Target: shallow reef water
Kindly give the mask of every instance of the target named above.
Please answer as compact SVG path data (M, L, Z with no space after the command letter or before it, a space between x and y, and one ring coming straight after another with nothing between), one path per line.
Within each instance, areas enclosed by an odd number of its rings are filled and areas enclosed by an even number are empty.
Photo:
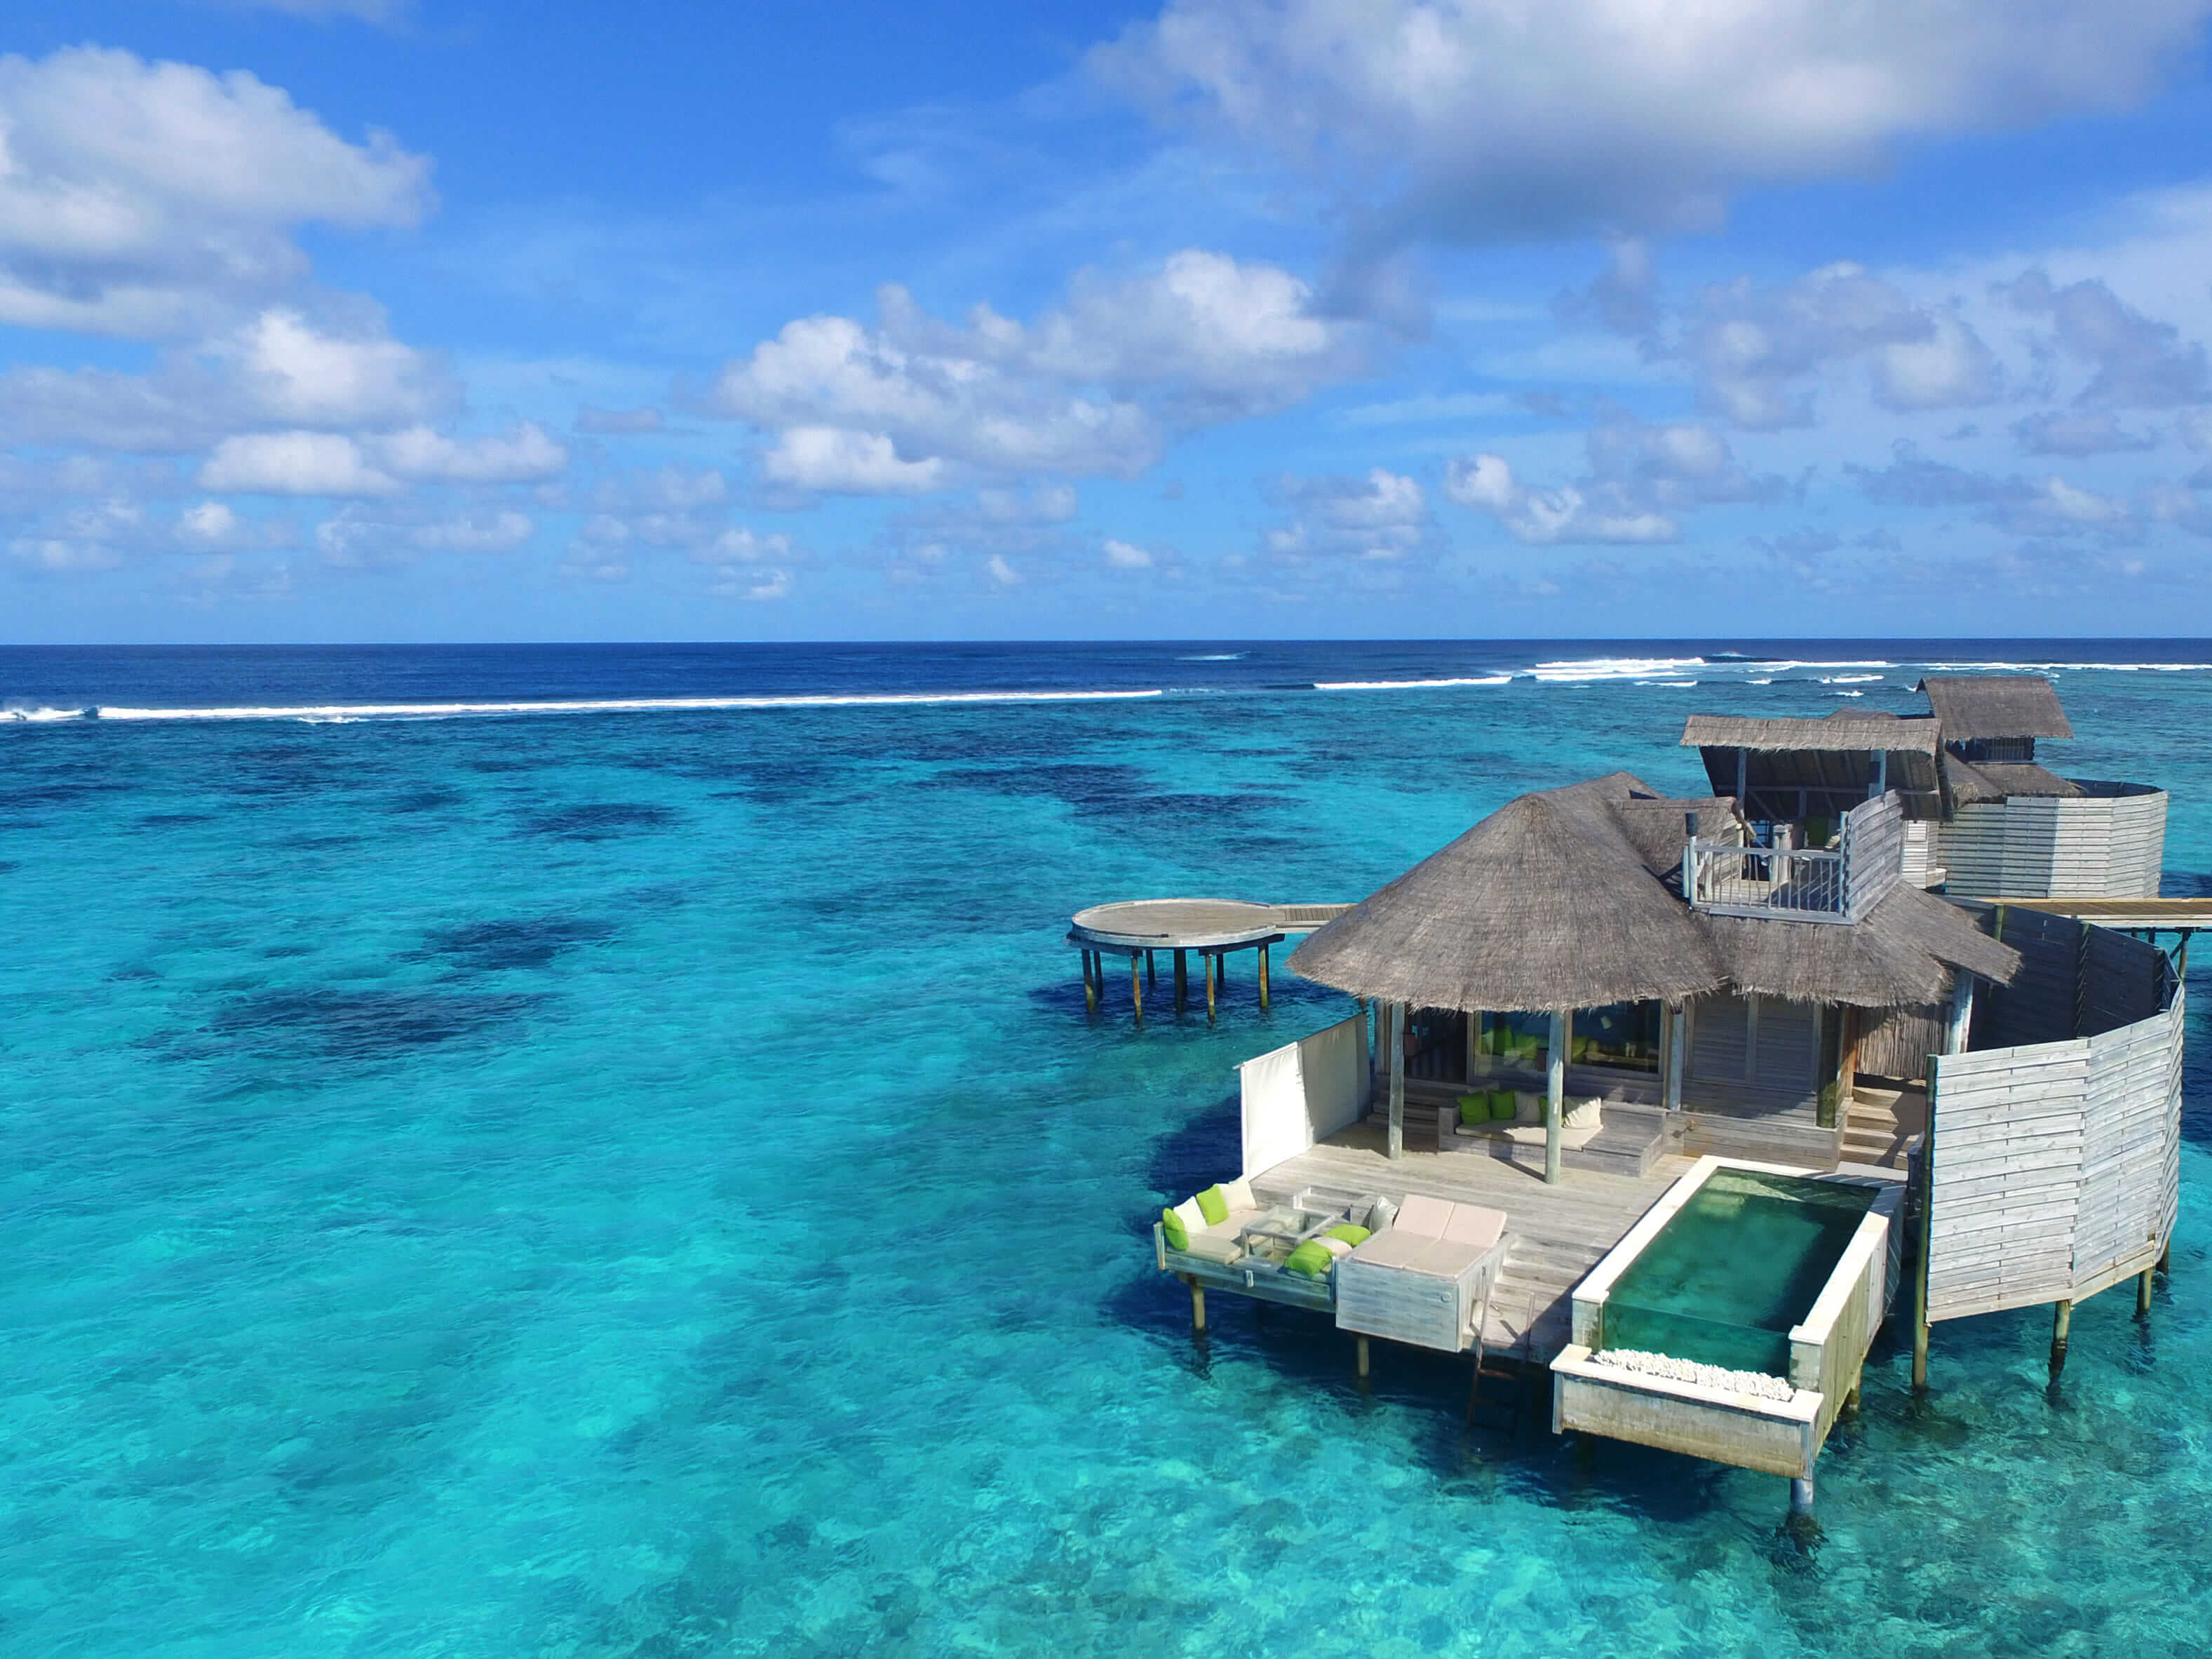
M1269 1014L1237 965L1217 1023L1154 1006L1139 1030L1121 981L1088 1017L1065 918L1086 902L1184 892L1304 902L1359 897L1521 791L1623 767L1671 793L1700 787L1683 714L1907 708L1927 663L2099 661L2056 671L2079 738L2049 749L2060 770L2167 786L2170 891L2212 889L2212 672L2182 647L2083 645L1475 646L317 653L0 652L0 695L21 708L325 706L399 699L1163 688L1162 697L1037 702L858 702L422 720L64 719L0 723L0 1652L70 1656L885 1655L2177 1655L2204 1652L2212 1623L2211 1030L2193 1030L2181 1231L2147 1324L2124 1286L2078 1309L2063 1383L2047 1387L2044 1310L1939 1326L1926 1396L1888 1340L1820 1465L1818 1534L1790 1534L1782 1480L1621 1445L1553 1440L1534 1402L1517 1430L1464 1426L1465 1364L1385 1347L1370 1392L1355 1387L1349 1342L1317 1317L1217 1298L1212 1335L1193 1341L1185 1294L1151 1269L1147 1227L1158 1206L1234 1171L1234 1063L1341 1015L1345 1000L1279 971ZM1507 683L1328 692L1297 686L1510 675Z

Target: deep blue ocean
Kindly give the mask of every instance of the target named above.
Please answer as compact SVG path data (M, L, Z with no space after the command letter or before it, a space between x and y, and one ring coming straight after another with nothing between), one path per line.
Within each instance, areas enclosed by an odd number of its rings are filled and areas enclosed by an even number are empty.
M1271 1014L1232 982L1220 1016L1087 1012L1065 920L1087 902L1188 893L1309 902L1359 898L1516 793L1621 767L1670 792L1703 788L1684 714L1909 708L1926 666L2047 665L2079 735L2044 752L2061 771L2169 787L2168 891L2212 893L2212 643L2101 641L0 650L0 1654L169 1659L313 1656L1114 1656L2183 1655L2212 1646L2212 1030L2193 1030L2180 1234L2147 1326L2125 1285L2077 1310L2063 1386L2045 1390L2045 1311L1940 1325L1924 1400L1889 1341L1820 1465L1819 1540L1784 1535L1784 1482L1656 1453L1464 1428L1465 1365L1383 1349L1371 1394L1323 1319L1217 1298L1212 1338L1194 1345L1185 1292L1152 1270L1147 1226L1160 1206L1235 1171L1234 1063L1340 1016L1345 1000L1279 973Z

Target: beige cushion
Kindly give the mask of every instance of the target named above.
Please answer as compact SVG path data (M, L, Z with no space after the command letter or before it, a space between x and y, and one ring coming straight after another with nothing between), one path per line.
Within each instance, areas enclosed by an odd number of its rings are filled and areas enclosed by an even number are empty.
M1174 1206L1175 1212L1182 1220L1194 1243L1202 1235L1209 1231L1207 1223L1194 1197Z
M1547 1145L1547 1131L1544 1125L1515 1126L1506 1131L1507 1137L1516 1146L1542 1148ZM1598 1135L1600 1129L1595 1124L1578 1128L1562 1127L1559 1139L1563 1150L1581 1150Z
M1333 1257L1341 1258L1351 1254L1354 1247L1342 1239L1323 1235L1316 1240Z
M1258 1206L1248 1181L1241 1178L1231 1182L1221 1183L1221 1191L1229 1206L1232 1219L1238 1210L1254 1211Z
M1595 1097L1569 1105L1565 1112L1563 1127L1568 1129L1595 1128L1600 1127L1601 1101Z
M1502 1237L1507 1217L1498 1210L1469 1204L1456 1204L1443 1236L1446 1241L1467 1244L1479 1250L1487 1249Z
M1541 1123L1546 1097L1544 1095L1530 1091L1516 1091L1516 1109L1514 1121L1517 1123Z
M1239 1208L1232 1206L1224 1220L1215 1231L1234 1237L1253 1220L1260 1212L1257 1207Z
M1413 1236L1434 1238L1442 1237L1453 1206L1447 1201L1421 1194L1409 1194L1400 1207L1393 1230Z
M1227 1264L1233 1261L1242 1254L1233 1232L1223 1231L1201 1236L1194 1233L1187 1255Z

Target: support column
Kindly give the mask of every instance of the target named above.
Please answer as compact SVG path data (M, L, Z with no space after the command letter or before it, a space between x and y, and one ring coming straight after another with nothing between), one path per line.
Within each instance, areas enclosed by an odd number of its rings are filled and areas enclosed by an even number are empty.
M1668 1010L1668 1065L1664 1084L1664 1107L1670 1113L1680 1113L1682 1109L1683 1082L1687 1061L1687 1023L1686 1006L1679 1005Z
M1263 945L1259 947L1257 957L1257 977L1259 1004L1263 1012L1270 1007L1269 958L1269 946Z
M2055 1304L2053 1332L2049 1360L2050 1380L2054 1385L2059 1381L2066 1359L2070 1332L2070 1317L2073 1304L2069 1298Z
M1974 976L1960 969L1955 971L1945 1038L1944 1054L1966 1053L1970 1034L1974 998ZM2087 937L2086 925L2082 933Z
M1209 1021L1216 1016L1216 977L1218 957L1214 954L1202 953L1205 972L1206 1004Z
M1152 950L1147 949L1145 953L1146 988L1153 991L1157 988L1155 954Z
M1929 1121L1923 1137L1919 1156L1921 1170L1917 1260L1914 1273L1912 1386L1916 1392L1924 1392L1927 1386L1929 1337L1929 1255L1932 1242L1932 1190L1938 1069L1936 1057L1929 1056L1925 1068Z
M1204 1285L1194 1277L1188 1279L1192 1300L1194 1336L1204 1336L1207 1328Z
M1809 1520L1813 1517L1814 1510L1815 1483L1812 1476L1790 1478L1790 1513L1794 1519Z
M1185 949L1178 948L1174 951L1173 973L1174 1007L1179 1015L1186 1007L1188 989L1187 952Z
M2137 1277L2136 1313L2139 1317L2147 1319L2150 1314L2153 1297L2154 1269L2147 1268Z
M1545 1181L1553 1185L1559 1182L1566 1054L1571 1040L1572 1011L1559 1011L1551 1014L1547 1073L1546 1125Z
M1405 1073L1404 1037L1407 1024L1406 1006L1401 1002L1384 1005L1389 1010L1389 1076L1387 1157L1394 1160L1402 1157Z
M1133 1006L1136 1018L1140 1022L1143 1015L1143 988L1137 955L1132 954L1130 960L1130 977Z
M1370 1359L1369 1338L1362 1334L1356 1338L1356 1374L1359 1382L1364 1385L1369 1381L1370 1375Z
M1093 953L1086 948L1081 953L1083 980L1086 998L1087 1011L1095 1013L1098 1008L1100 987L1093 973Z

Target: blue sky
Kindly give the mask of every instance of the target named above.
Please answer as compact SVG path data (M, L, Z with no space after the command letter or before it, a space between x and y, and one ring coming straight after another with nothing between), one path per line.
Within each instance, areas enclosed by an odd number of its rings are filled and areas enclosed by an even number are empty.
M2212 114L2202 48L2210 1L1827 0L1171 0L1164 6L940 3L590 8L436 0L168 0L35 8L0 25L0 641L2179 634L2212 629Z

